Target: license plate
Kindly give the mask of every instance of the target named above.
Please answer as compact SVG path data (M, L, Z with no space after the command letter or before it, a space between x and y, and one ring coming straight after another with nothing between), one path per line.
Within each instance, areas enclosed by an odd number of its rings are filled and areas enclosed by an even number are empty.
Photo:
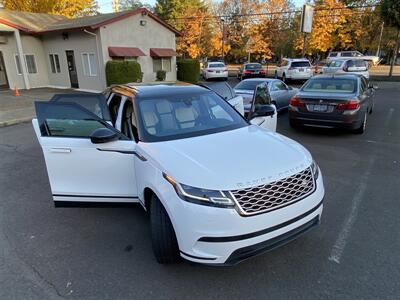
M301 68L300 67L299 72L304 72L304 70L305 69Z
M313 111L320 112L326 112L328 108L328 106L326 105L321 104L323 105L316 104L318 105L314 105L313 107Z
M253 74L259 74L259 72L258 71L254 71Z

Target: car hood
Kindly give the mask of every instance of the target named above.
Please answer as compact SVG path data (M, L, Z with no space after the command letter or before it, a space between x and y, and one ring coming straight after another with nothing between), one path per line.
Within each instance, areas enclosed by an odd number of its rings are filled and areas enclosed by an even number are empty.
M171 176L178 182L195 187L217 190L230 190L259 185L280 179L294 174L304 169L310 165L312 159L310 153L302 146L296 142L279 134L267 131L254 125L250 125L239 129L190 138L154 143L140 143L140 150L163 172Z

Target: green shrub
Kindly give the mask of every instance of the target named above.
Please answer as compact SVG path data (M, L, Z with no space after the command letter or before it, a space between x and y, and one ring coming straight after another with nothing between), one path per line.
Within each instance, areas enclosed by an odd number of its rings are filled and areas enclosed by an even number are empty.
M135 61L108 61L106 64L106 77L107 85L109 86L113 84L123 84L133 82L137 82L142 80L143 73L141 72L141 68L139 63Z
M157 81L165 81L166 77L166 71L164 70L158 70L156 74L156 77Z
M192 83L196 83L198 81L200 73L200 64L198 60L194 59L185 59L177 62L177 78L178 80Z

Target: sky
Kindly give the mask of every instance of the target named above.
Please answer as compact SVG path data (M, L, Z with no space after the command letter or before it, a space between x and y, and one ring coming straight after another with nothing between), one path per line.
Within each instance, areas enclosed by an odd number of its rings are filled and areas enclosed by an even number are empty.
M100 7L100 11L103 13L107 13L112 12L112 0L98 0L98 4ZM295 5L298 7L299 7L305 3L307 1L303 0L294 0ZM144 0L141 2L146 3L151 5L155 5L154 4L156 0Z

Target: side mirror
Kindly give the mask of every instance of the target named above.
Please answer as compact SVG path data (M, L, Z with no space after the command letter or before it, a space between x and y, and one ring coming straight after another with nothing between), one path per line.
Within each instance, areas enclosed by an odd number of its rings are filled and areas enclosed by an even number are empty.
M108 128L99 128L95 130L94 130L90 136L91 141L93 144L97 144L110 142L118 139L118 134Z
M371 83L369 83L368 86L368 88L376 90L380 89L379 88L378 86Z
M250 120L254 118L259 117L273 116L275 113L275 106L273 105L257 105L254 112L248 114L248 120Z

